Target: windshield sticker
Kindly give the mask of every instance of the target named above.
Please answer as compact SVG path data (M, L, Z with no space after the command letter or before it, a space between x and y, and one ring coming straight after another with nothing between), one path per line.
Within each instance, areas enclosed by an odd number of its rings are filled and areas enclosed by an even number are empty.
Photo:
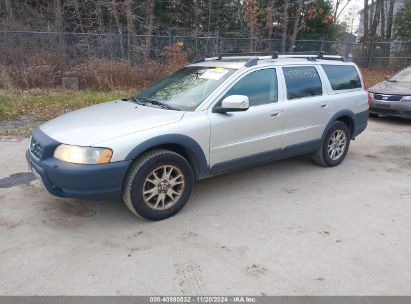
M217 67L217 68L207 70L205 73L200 76L200 78L212 80L217 80L221 79L224 75L228 73L228 70L221 68Z

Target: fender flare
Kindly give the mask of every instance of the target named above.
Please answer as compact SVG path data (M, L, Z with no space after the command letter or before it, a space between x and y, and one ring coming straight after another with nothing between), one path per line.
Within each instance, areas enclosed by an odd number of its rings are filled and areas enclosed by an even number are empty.
M339 111L333 115L327 124L323 132L321 139L323 141L327 132L331 126L339 117L343 116L347 116L351 119L353 124L353 127L352 134L356 128L356 123L355 114L350 110L342 110L340 111Z
M196 174L198 179L206 177L210 175L209 167L203 150L197 141L187 136L179 134L166 134L151 138L139 144L128 153L125 160L134 160L145 152L156 147L164 145L170 145L172 144L181 146L188 155L190 157L189 161L195 161L193 170L194 170Z

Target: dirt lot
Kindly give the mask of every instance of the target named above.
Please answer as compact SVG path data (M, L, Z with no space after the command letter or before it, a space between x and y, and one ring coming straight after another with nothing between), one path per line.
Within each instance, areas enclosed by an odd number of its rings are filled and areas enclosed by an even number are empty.
M347 159L341 166L329 169L318 167L305 157L278 162L202 181L195 187L191 201L179 215L167 220L153 223L142 221L134 216L119 202L84 202L53 197L40 188L27 171L24 155L28 139L19 140L3 137L1 141L0 180L0 295L25 294L58 295L177 294L324 295L411 295L411 122L380 118L371 120L368 129L352 143Z

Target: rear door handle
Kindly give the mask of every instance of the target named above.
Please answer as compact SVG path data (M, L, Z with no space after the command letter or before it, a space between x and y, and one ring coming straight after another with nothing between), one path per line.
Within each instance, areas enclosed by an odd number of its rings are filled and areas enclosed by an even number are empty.
M327 108L328 106L328 104L321 104L321 108Z
M270 114L271 117L276 117L280 116L280 115L282 111L277 111Z

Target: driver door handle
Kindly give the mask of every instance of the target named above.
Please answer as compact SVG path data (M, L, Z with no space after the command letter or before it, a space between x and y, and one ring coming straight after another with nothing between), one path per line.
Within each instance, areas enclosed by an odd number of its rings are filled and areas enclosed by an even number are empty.
M321 104L321 108L327 108L328 106L328 104Z

